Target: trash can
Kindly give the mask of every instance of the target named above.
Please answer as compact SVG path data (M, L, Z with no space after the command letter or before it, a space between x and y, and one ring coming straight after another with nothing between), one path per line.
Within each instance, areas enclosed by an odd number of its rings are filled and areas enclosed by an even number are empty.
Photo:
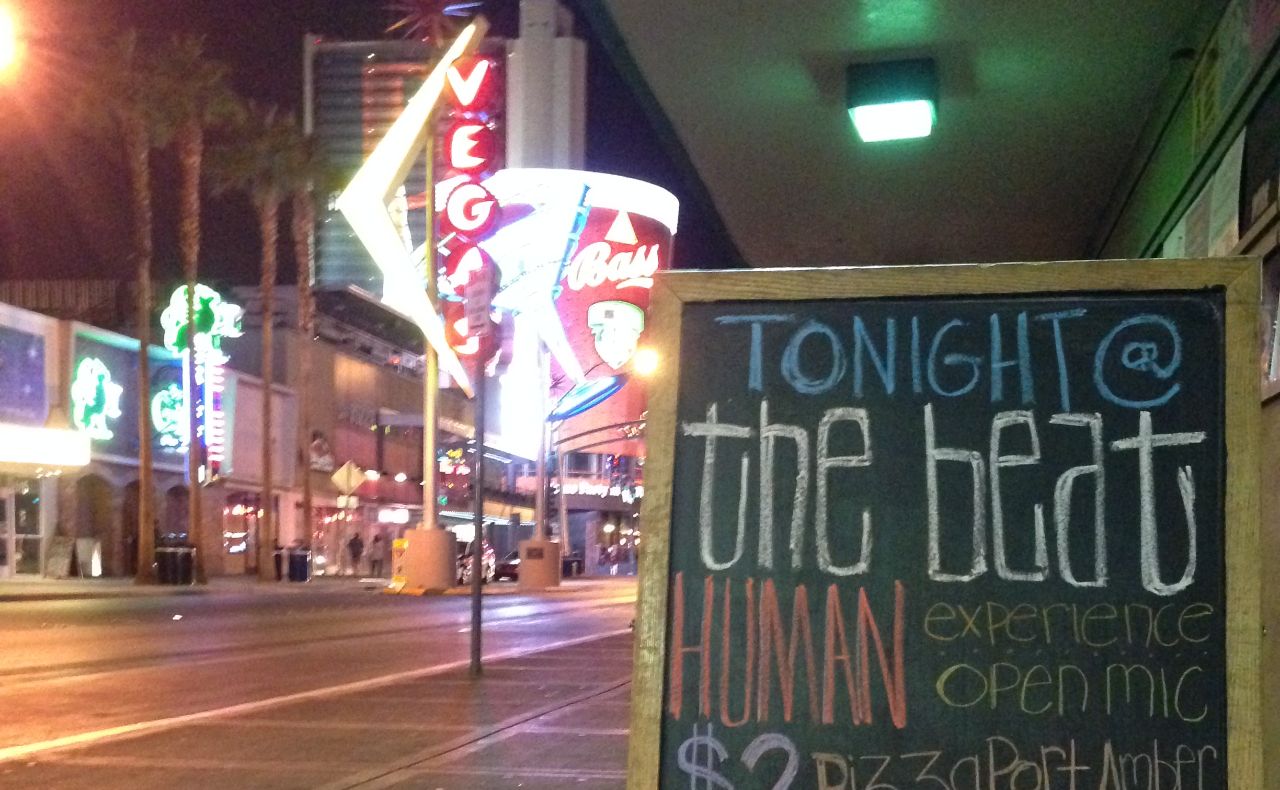
M310 567L311 553L309 549L301 548L290 548L288 552L288 581L293 582L307 582L310 578Z
M196 547L177 547L177 579L176 584L183 585L190 585L194 583L194 560L196 551Z
M185 585L191 585L194 581L194 557L196 548L187 546L169 546L156 548L157 578L160 584Z
M284 549L277 547L273 553L273 558L275 575L276 581L281 581L283 578L283 557Z
M157 581L161 584L176 584L176 561L175 550L169 547L157 547L155 551L156 561Z

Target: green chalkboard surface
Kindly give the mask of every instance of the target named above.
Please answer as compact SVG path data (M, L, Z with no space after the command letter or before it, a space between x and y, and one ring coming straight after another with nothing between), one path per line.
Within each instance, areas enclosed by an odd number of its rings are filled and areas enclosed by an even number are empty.
M659 747L659 785L674 788L1033 788L1228 787L1227 689L1225 296L1222 287L1201 290L684 303L677 342L681 375L675 401Z

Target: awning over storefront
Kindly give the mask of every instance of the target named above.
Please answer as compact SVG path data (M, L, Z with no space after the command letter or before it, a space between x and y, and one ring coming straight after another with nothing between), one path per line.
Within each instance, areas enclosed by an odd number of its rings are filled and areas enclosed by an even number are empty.
M0 472L21 475L39 475L70 471L88 465L90 458L89 435L75 430L0 423Z

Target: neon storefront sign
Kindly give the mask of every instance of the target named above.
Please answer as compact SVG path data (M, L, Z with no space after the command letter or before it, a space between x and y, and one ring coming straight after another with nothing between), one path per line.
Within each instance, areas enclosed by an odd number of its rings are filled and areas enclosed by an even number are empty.
M88 357L81 360L77 366L70 392L73 422L76 428L88 435L91 440L108 441L115 435L109 424L121 417L121 398L124 392L123 386L114 382L111 371L103 361L96 357Z
M631 504L644 497L644 485L626 486L594 481L569 479L563 483L563 494L568 495L595 496L600 498L617 497L621 499L624 504ZM561 486L554 480L551 484L552 492L558 495L561 491Z
M161 443L177 439L180 451L186 452L192 442L187 416L195 412L195 442L203 457L201 472L206 480L219 476L225 459L226 445L226 417L223 401L225 389L225 366L229 358L222 349L222 339L241 337L242 308L223 300L221 295L208 286L197 284L194 291L195 321L194 328L187 323L187 293L185 284L175 290L161 316L165 348L182 355L185 373L182 390L182 418L174 415L174 392L170 389L163 390L153 398L153 406L161 406L153 414L153 423L161 435ZM187 336L191 332L195 359L188 358Z
M188 418L185 393L183 388L176 384L171 383L153 395L150 410L153 426L157 430L159 445L164 448L185 452L188 430Z

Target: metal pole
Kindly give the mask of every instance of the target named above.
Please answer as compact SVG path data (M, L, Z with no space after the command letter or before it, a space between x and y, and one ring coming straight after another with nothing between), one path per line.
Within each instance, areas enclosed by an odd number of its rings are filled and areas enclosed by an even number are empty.
M438 527L437 508L438 484L437 439L439 376L439 362L436 350L424 336L423 449L423 529L434 529ZM427 212L426 242L424 248L425 279L428 298L435 311L438 298L438 270L435 262L434 213L433 197ZM434 174L434 164L433 135L427 135L425 158L427 169L428 194L433 194Z
M549 427L545 419L547 413L546 404L548 392L547 371L548 367L546 353L540 340L538 346L540 415L544 418L540 421L539 451L536 460L535 525L534 540L546 541L550 535L547 523L547 473L548 433Z
M470 675L478 678L481 674L482 574L482 560L484 540L483 519L484 487L485 417L485 366L487 338L481 338L481 353L476 353L474 379L475 401L475 458L472 466L473 496L473 533L471 564L471 608Z
M540 441L536 466L535 517L535 530L534 539L540 541L546 540L550 534L547 525L547 501L546 492L548 481L546 458L548 450L547 433L548 427L545 422L540 425Z
M438 528L437 507L438 486L437 435L437 405L439 385L439 372L438 357L434 348L427 344L424 379L423 410L423 446L422 450L423 476L423 529L434 529Z
M553 440L553 447L556 447L558 490L558 516L560 524L562 549L564 556L568 556L572 552L565 487L566 483L566 452L558 447L558 442ZM585 555L582 566L585 570ZM557 423L558 428L562 423Z

